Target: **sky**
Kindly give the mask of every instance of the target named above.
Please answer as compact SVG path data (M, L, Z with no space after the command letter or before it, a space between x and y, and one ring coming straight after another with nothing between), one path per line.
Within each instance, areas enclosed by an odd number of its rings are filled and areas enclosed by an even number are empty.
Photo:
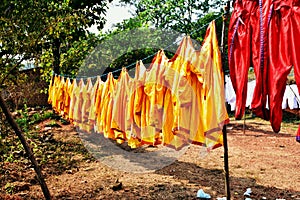
M106 18L107 21L104 27L103 32L105 32L111 28L115 24L121 22L125 19L128 19L133 16L131 15L130 10L131 8L127 6L119 6L115 3L110 3L109 8L107 11ZM89 30L95 33L98 33L96 26L92 26Z

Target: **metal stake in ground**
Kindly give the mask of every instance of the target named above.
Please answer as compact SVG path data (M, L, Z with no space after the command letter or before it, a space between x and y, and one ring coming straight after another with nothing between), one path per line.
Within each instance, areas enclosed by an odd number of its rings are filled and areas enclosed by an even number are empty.
M24 136L21 131L21 130L16 122L13 118L1 94L2 91L0 89L0 106L2 110L5 115L7 120L13 129L20 140L26 153L28 156L34 167L34 169L37 175L38 180L41 186L44 196L46 200L50 200L51 198L50 193L42 175L41 169L40 169L31 149L30 148Z

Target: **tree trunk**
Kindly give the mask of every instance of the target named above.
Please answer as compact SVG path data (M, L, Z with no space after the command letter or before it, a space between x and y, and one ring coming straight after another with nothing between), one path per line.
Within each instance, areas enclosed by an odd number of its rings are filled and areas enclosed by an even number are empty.
M23 146L25 151L33 165L35 171L37 175L38 180L41 186L44 196L46 200L50 200L51 198L50 193L47 186L45 182L40 168L34 156L32 151L29 146L24 136L21 131L21 130L16 122L13 118L1 94L2 94L2 91L0 91L0 106L2 110L6 117L6 119L9 123L13 129L20 140Z
M59 39L54 39L54 43L52 49L53 47L53 59L54 57L53 66L53 70L55 74L60 74L60 66L59 68L60 62L60 46L61 44Z

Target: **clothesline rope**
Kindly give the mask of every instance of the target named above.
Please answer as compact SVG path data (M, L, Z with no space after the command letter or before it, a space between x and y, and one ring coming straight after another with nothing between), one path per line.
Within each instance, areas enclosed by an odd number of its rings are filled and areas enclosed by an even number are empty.
M127 71L123 69L117 81L110 73L105 83L98 79L94 84L89 78L87 83L65 80L57 75L49 86L49 96L48 101L55 110L71 122L83 132L93 132L102 134L107 138L113 139L120 144L127 140L130 147L135 148L145 144L157 145L161 144L178 150L191 143L203 146L210 150L219 147L223 144L221 126L229 122L224 100L224 83L222 74L221 54L219 50L214 20L207 29L202 49L195 54L190 36L182 39L177 51L178 55L190 55L188 62L180 57L170 62L163 51L159 51L152 62L162 67L152 68L145 74L146 68L142 65L137 65L135 72L135 79L130 79ZM173 71L191 71L185 79L175 74L179 78L173 79L174 75ZM169 87L158 84L157 80L163 79ZM169 70L165 68L165 63L171 63ZM180 88L178 92L171 89L176 87ZM207 93L205 98L200 94ZM192 62L195 67L190 68ZM220 93L218 96L210 94ZM206 83L204 88L202 82ZM144 83L144 87L139 86ZM212 123L210 119L215 119Z
M222 17L223 15L224 14L220 15L209 22L205 24L199 28L191 32L190 35L192 35L197 31L201 30L208 26L211 22L216 20ZM110 72L108 73L107 73L100 75L93 76L89 77L84 76L78 77L77 75L75 79L77 80L82 79L89 79L87 78L94 79L98 77L98 76L102 77L107 76ZM136 62L135 62L126 66L115 70L110 73L112 73L113 74L122 70L122 68L126 68L127 69L132 66L136 65ZM175 44L179 42L185 36L181 36L183 37L180 37L176 40L164 48L165 49L166 49ZM141 61L145 61L147 59L152 57L158 53L156 52L140 60ZM54 75L59 75L59 76L67 78L71 78L71 76L63 74L60 74L60 75L53 72Z

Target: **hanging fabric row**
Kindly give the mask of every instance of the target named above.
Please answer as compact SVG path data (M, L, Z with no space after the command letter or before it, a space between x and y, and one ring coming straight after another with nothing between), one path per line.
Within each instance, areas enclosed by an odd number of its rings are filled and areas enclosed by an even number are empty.
M55 76L49 88L49 102L55 110L81 130L88 133L93 132L104 134L106 138L114 139L119 143L127 142L131 148L136 148L144 144L156 145L160 144L178 149L192 143L204 146L211 149L221 146L223 142L222 128L229 120L225 105L224 81L221 63L221 58L215 28L215 24L213 21L209 26L201 50L195 50L192 41L188 36L183 38L174 56L169 60L161 49L155 56L147 70L141 61L137 62L135 72L135 77L131 78L124 67L117 80L109 72L106 82L102 81L99 75L96 80L89 79L71 80L62 76Z
M300 21L300 0L236 0L230 21L228 36L228 53L230 74L233 86L236 93L236 109L235 118L241 119L244 112L247 94L247 78L249 67L253 66L256 78L256 83L251 104L251 107L254 114L266 120L270 120L272 128L274 132L279 132L282 119L282 101L286 85L287 77L293 66L295 78L299 94L300 84ZM297 133L300 142L300 124ZM268 110L266 105L268 101Z

